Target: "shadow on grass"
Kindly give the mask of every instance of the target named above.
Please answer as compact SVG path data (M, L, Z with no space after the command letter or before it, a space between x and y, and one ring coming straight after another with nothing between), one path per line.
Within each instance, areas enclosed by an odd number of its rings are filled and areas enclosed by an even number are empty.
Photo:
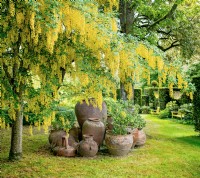
M184 143L185 145L185 143L190 145L199 147L200 149L200 136L187 136L183 137L179 137L175 138L176 141L182 143Z

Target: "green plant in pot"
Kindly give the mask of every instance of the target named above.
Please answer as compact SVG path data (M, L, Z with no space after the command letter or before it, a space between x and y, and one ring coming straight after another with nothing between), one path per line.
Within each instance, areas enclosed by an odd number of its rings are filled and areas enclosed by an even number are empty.
M133 143L132 148L134 148L136 146L141 146L145 144L146 140L146 135L143 129L146 125L146 122L142 116L138 114L137 110L133 113L132 114L130 120L129 126L128 128L129 132L131 132L133 136Z
M105 138L105 142L108 149L110 153L111 154L115 156L123 156L128 154L128 153L131 149L133 142L133 135L128 132L127 128L130 122L130 118L123 106L123 105L118 102L114 101L114 100L109 98L105 100L108 108L108 114L111 116L112 120L112 130L107 130Z

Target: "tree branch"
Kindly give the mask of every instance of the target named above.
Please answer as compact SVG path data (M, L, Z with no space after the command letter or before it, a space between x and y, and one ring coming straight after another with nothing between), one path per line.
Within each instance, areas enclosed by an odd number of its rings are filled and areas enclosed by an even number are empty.
M166 48L162 47L164 46L159 45L159 40L157 43L157 47L163 51L164 52L165 52L170 49L177 46L180 46L180 44L175 44L179 41L175 40L177 41L172 42L171 45Z
M158 33L162 33L163 34L168 35L172 32L171 28L168 32L161 30L157 30Z
M168 18L171 18L178 5L178 4L175 3L172 7L170 11L163 17L159 19L149 26L149 29L154 27L155 25Z

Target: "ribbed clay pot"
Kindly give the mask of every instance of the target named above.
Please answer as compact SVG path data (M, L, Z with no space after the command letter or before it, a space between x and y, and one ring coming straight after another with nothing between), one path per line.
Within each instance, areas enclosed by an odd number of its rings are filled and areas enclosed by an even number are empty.
M84 157L92 157L96 155L98 151L98 147L97 143L93 140L93 136L91 135L83 135L83 139L79 144L78 150L77 150L80 155Z
M139 130L138 128L138 139L135 145L135 146L140 147L138 146L143 146L145 144L146 140L146 135L144 131L142 130L144 129Z
M97 107L95 107L91 104L95 102L95 100L93 99L89 99L89 106L85 101L84 99L81 104L80 102L76 104L75 109L75 113L79 124L82 129L82 127L83 123L89 118L98 118L104 123L106 122L107 116L107 108L105 102L102 103L102 110L101 110Z
M133 142L133 138L132 134L124 135L112 135L111 133L107 132L105 138L105 142L110 154L116 156L124 156L128 154L131 149Z
M97 118L91 118L87 119L83 124L82 129L82 135L93 135L93 139L98 145L99 147L103 142L105 134L105 127L103 122L101 122L101 120Z
M65 136L66 136L66 132L63 130L51 130L50 134L49 135L49 142L51 146L51 148L53 148L57 146L62 146L62 137Z

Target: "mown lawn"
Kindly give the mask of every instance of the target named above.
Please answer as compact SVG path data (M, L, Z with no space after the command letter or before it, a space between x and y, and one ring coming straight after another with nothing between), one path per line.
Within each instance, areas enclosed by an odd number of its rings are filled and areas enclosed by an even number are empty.
M23 159L18 162L9 162L7 158L8 157L10 142L10 131L6 130L0 130L0 177L44 177L67 177L84 178L121 177L128 177L132 178L137 177L150 177L154 178L167 177L174 177L178 178L182 177L186 178L195 177L200 177L200 138L197 133L194 133L193 126L185 125L169 120L162 120L155 117L157 116L144 115L147 121L147 126L145 129L147 136L147 141L145 146L132 150L128 156L124 157L112 157L104 150L99 153L95 158L84 158L80 157L70 158L57 157L53 156L48 147L48 136L38 131L34 127L34 135L29 137L28 128L24 127L23 148Z

